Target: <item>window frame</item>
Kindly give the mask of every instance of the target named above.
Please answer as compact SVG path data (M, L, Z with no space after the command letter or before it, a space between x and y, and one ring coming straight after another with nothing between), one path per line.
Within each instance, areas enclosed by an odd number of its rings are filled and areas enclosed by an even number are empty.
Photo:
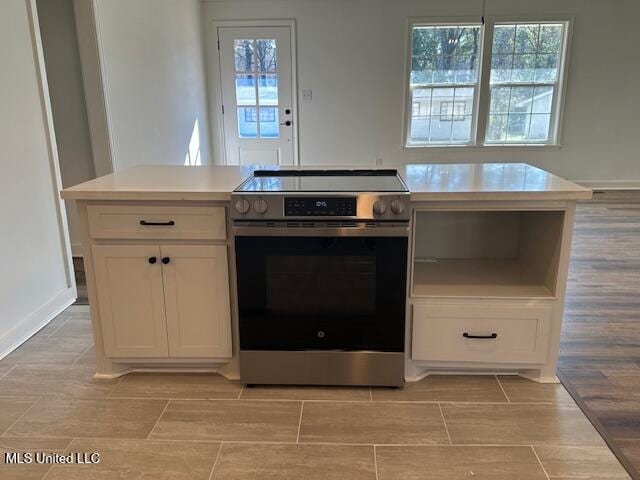
M480 119L477 132L477 146L488 148L521 147L528 148L561 147L561 130L566 94L566 83L573 19L570 17L559 15L531 16L519 15L517 16L492 16L485 19L485 31L483 48L488 52L485 56L486 62L482 65L481 96L478 115ZM544 24L548 23L563 23L565 27L558 68L557 91L552 100L550 133L548 142L512 143L486 143L491 88L490 77L494 28L496 24Z
M509 148L538 149L558 149L562 147L562 130L566 100L567 80L573 30L574 17L566 15L496 15L494 16L484 16L484 24L476 17L412 17L408 19L405 52L405 67L402 139L401 148L406 150L426 148L434 148L447 149L464 147L468 149L488 150ZM548 142L522 143L485 143L488 123L490 96L490 77L494 28L496 24L512 24L548 23L561 23L565 25L562 49L558 66L557 92L553 99L551 116L550 137ZM471 127L470 142L450 144L409 144L412 104L410 80L411 76L413 27L421 26L466 25L481 25L481 49L479 54L477 94L474 103L475 112Z
M476 136L478 119L481 84L481 72L483 63L484 29L481 21L476 17L461 17L415 18L409 18L406 51L405 79L404 86L403 131L402 148L410 149L419 148L452 148L474 146L477 141ZM478 67L477 71L478 77L477 81L473 86L465 84L457 84L453 83L449 85L435 84L430 87L434 88L441 87L461 88L470 87L474 89L473 109L472 116L470 137L468 142L446 143L409 144L410 128L411 123L410 116L412 109L412 88L410 83L411 79L413 28L423 26L427 27L448 26L461 26L459 25L480 26L480 50L478 54Z

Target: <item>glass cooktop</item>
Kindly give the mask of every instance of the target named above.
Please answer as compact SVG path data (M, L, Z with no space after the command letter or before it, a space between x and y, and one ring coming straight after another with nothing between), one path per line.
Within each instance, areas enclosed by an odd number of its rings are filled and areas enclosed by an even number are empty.
M385 170L256 170L252 176L237 188L235 192L404 192L408 191L395 170L387 169Z

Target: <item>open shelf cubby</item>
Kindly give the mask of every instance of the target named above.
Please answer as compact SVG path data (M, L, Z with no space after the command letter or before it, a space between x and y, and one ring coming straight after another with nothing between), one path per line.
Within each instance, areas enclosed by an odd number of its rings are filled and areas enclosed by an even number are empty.
M555 296L558 267L560 259L564 219L564 211L549 210L545 211L417 211L415 219L415 226L412 297L486 297L549 298Z

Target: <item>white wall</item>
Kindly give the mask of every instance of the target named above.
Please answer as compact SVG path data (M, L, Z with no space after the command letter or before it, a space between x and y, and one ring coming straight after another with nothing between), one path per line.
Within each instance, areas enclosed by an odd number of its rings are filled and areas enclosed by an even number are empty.
M76 34L73 4L73 0L37 0L38 15L48 82L63 187L69 187L95 178L90 135L86 110L81 67ZM66 207L73 255L81 255L81 239L74 202L67 202Z
M3 168L0 178L0 223L2 230L0 237L0 250L2 254L0 265L0 358L21 343L50 320L52 316L75 299L75 286L70 276L68 241L65 229L64 209L58 195L60 185L55 140L51 133L50 113L47 94L41 83L41 50L35 49L39 41L39 31L30 29L31 11L27 5L35 6L35 2L24 0L3 0L0 4L0 63L2 70L0 78L0 163Z
M114 171L140 164L184 164L190 145L200 147L200 161L203 165L209 161L209 144L206 87L201 22L201 8L198 0L95 0L95 17L113 165ZM193 135L197 124L198 133Z
M640 16L640 2L633 0L602 1L598 0L486 0L486 15L551 14L575 16L573 41L570 57L562 148L502 147L403 149L402 139L407 23L408 17L481 16L480 0L218 0L202 2L208 58L214 59L212 20L294 18L297 22L299 99L301 89L313 89L313 101L299 103L300 163L374 163L378 157L386 164L417 162L528 162L574 180L595 182L600 185L620 185L635 180L640 187L640 160L636 145L640 96L637 92L640 69L637 23ZM214 77L211 82L212 113L211 117L214 146L219 145Z

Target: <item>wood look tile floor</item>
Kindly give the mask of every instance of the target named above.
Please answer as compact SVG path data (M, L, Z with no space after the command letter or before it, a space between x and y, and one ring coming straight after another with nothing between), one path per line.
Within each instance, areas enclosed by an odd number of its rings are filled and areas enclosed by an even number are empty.
M496 480L620 480L630 478L562 385L542 385L512 376L430 376L403 389L259 387L248 389L213 374L132 374L113 381L96 381L90 376L95 364L87 306L72 306L16 351L0 361L0 456L7 452L99 452L102 460L96 465L9 465L0 460L0 479L106 479L325 480L459 480L477 478ZM615 194L579 206L561 361L561 376L611 433L619 453L640 464L640 327L636 326L640 309L640 251L637 237L640 227L640 195Z
M481 478L496 480L535 480L577 478L626 479L626 473L561 385L542 385L516 377L474 376L431 376L400 390L379 388L263 387L247 388L214 374L166 374L134 373L112 381L97 381L90 375L95 366L92 345L85 339L89 318L87 306L73 306L0 363L0 452L100 453L101 462L95 465L7 464L0 461L0 479L112 479L317 480L451 480ZM64 348L55 350L59 341Z
M640 191L612 191L595 195L592 201L579 203L577 208L559 363L559 376L635 478L640 479Z

